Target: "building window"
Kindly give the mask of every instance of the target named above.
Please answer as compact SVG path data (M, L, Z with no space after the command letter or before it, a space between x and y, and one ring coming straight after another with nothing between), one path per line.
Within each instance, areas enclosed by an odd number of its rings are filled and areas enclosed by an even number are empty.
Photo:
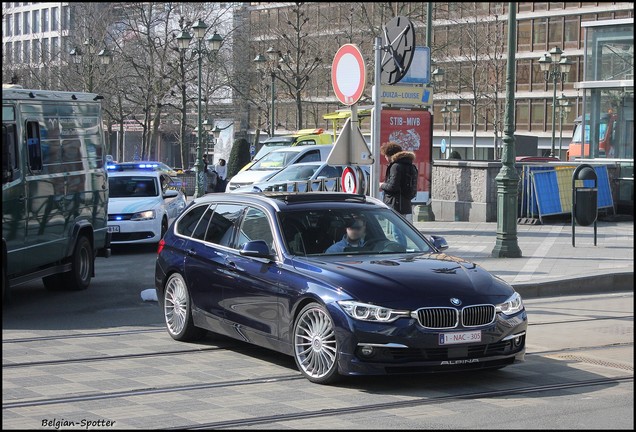
M52 37L51 40L51 60L54 61L58 60L59 50L59 38L57 37Z
M540 91L545 90L546 83L544 77L544 73L541 69L537 58L530 61L532 65L531 74L531 91Z
M61 21L62 19L61 26L61 30L69 30L70 22L70 10L69 6L63 6L62 9L62 14Z
M14 58L14 62L15 64L19 64L20 63L21 51L22 47L21 45L21 41L16 41L14 45L14 52L13 50Z
M48 38L43 38L42 41L42 62L46 62L50 60L50 56L49 45L50 42Z
M40 11L38 10L33 10L32 13L32 32L30 33L36 33L40 31L40 24L39 15Z
M544 98L539 100L533 100L531 103L531 121L530 130L535 131L545 131L546 129L545 122L546 118L551 118L551 109L548 113L548 106L547 108L545 102Z
M7 63L11 63L13 62L12 53L12 42L8 42L5 44L5 48L3 58Z
M33 39L32 42L32 51L33 61L36 62L41 62L41 43L39 39ZM25 41L25 44L29 43Z
M49 30L49 9L43 9L42 12L42 26L41 31L44 32L48 32Z
M564 50L571 49L579 49L579 41L583 39L583 35L578 16L565 16L564 33Z
M517 61L516 66L516 83L517 91L530 91L531 74L532 62L530 59L523 59Z
M51 31L57 31L59 27L59 8L54 6L51 10Z
M30 14L29 12L25 12L22 14L23 18L23 34L27 35L31 33L30 26Z
M548 24L548 46L550 49L556 46L563 48L563 17L557 17L555 18L550 18Z
M12 36L12 21L13 17L12 14L8 14L5 18L5 31L4 35L7 37Z
M27 64L30 63L31 59L30 58L30 54L29 50L30 46L28 42L29 41L25 41L23 45L23 50L22 61Z
M16 13L13 15L14 19L14 31L15 29L14 35L20 35L21 33L21 15L20 13Z
M515 112L516 128L520 130L529 130L529 101L525 99L520 99L515 102L516 106Z
M541 18L533 20L533 51L546 51L547 33L547 18Z
M517 40L518 46L518 51L531 51L532 43L532 20L527 20L525 21L520 21L518 24L518 36Z

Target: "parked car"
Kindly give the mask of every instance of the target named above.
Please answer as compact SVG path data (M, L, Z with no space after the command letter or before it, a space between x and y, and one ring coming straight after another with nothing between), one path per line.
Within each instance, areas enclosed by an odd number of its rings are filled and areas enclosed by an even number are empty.
M279 148L286 147L295 146L316 145L333 144L333 140L332 135L328 133L322 128L315 129L302 129L291 135L279 136L270 137L263 141L259 150L254 157L254 162L260 159L268 153ZM241 169L247 169L253 162L251 162Z
M423 235L396 212L377 199L355 194L323 192L297 193L266 192L258 194L216 194L197 198L169 229L158 248L155 276L155 285L169 335L177 341L194 341L211 331L293 356L300 371L308 380L317 383L330 383L345 375L439 372L473 369L497 369L524 359L527 319L522 299L510 285L477 265L440 252L447 247L443 238ZM344 234L360 235L366 231L365 241L361 247L339 246Z
M187 197L186 189L182 179L178 177L179 171L162 162L154 161L143 161L121 162L113 162L115 161L107 163L107 169L109 172L120 171L125 171L150 170L164 173L170 176L175 187L180 189L183 194Z
M300 146L286 147L274 150L268 153L247 169L239 172L230 179L226 187L226 192L229 192L239 187L250 185L256 182L266 179L279 171L289 165L304 162L325 161L332 149L334 145L316 145L314 146Z
M110 172L115 171L149 169L158 171L163 172L173 177L177 176L177 171L166 164L162 162L154 161L143 161L121 162L116 162L112 161L112 162L107 163L107 168Z
M323 181L326 190L335 190L337 185L333 183L339 183L344 169L349 165L330 165L325 162L305 162L289 165L276 173L264 181L245 186L232 190L232 192L260 192L266 190L276 190L306 192L320 187ZM370 174L368 166L360 166L361 172L365 174L362 184L362 189L366 189L368 195L369 176Z
M128 243L157 243L167 231L168 227L185 208L187 203L185 195L170 176L162 172L151 170L125 170L109 172L108 230L112 236L111 243L115 244Z

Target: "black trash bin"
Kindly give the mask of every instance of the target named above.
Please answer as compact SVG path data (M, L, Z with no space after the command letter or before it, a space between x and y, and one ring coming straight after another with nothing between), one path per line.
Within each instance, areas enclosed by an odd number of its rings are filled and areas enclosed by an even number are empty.
M597 197L598 191L594 188L575 188L574 205L574 214L576 222L577 223L582 226L589 226L596 222L597 216Z
M593 167L587 164L581 164L574 170L572 178L572 245L575 246L575 224L577 223L582 226L594 225L594 245L596 245L596 241L598 206L598 177ZM577 180L581 185L581 181L588 181L582 186L577 186ZM589 184L592 180L592 185Z

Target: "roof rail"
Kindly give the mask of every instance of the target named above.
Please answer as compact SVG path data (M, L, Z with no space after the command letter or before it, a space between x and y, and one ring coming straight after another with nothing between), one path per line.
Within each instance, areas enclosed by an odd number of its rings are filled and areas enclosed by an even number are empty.
M268 198L283 200L287 204L294 203L328 201L338 201L342 202L349 201L362 202L360 203L368 202L365 195L354 194L342 192L281 192L265 191L261 193Z

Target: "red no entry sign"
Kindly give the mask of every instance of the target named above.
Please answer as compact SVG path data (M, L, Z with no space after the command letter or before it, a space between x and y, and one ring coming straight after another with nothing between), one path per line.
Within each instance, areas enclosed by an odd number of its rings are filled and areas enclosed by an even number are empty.
M360 98L364 90L366 83L366 70L364 60L360 51L356 45L352 44L345 44L338 49L333 61L331 75L333 88L336 96L340 102L346 105L354 105Z

